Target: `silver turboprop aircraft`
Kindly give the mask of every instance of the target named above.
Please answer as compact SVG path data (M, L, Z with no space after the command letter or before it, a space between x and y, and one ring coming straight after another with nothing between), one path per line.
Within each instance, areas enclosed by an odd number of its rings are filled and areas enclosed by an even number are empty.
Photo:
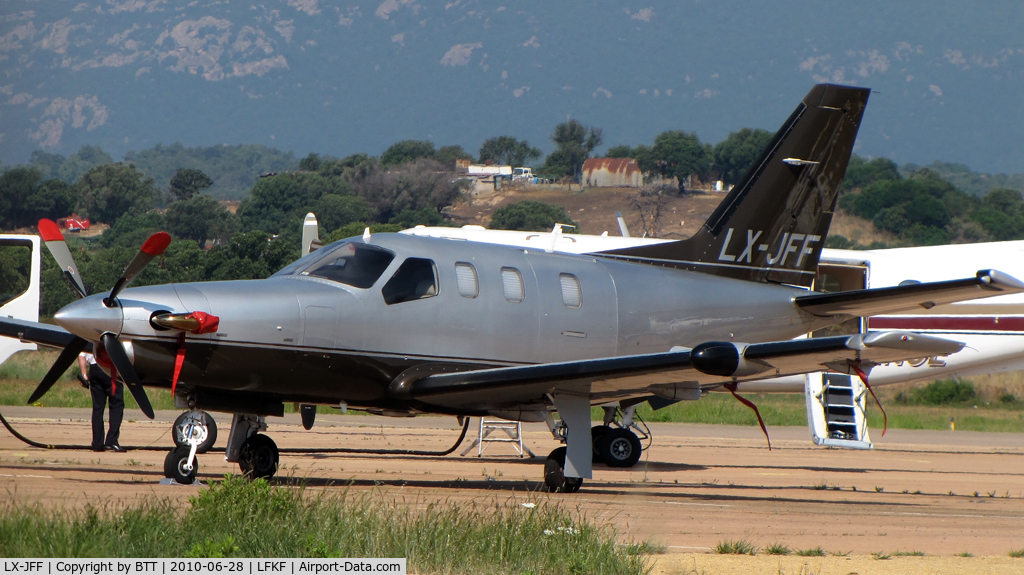
M970 279L831 294L808 292L870 90L821 84L807 94L739 185L727 196L699 233L687 240L580 256L495 245L393 234L366 234L324 246L264 280L191 283L121 289L171 240L163 232L150 238L109 294L87 295L58 229L43 221L39 231L82 298L57 312L59 327L0 318L0 334L65 349L29 401L39 399L87 346L126 384L148 416L153 414L142 385L168 389L191 410L192 431L186 444L170 452L164 465L167 475L183 482L195 477L197 445L205 438L204 409L233 413L225 457L251 476L269 477L278 469L278 448L266 433L266 416L282 416L284 402L356 408L384 415L403 416L428 413L545 421L565 444L547 456L543 480L551 490L574 491L590 476L593 453L590 407L616 401L625 406L655 398L696 401L709 389L735 387L736 382L817 371L865 372L882 363L955 353L962 343L905 332L881 332L791 341L793 337L851 318L1024 290L1022 282L989 269ZM641 452L638 439L628 428L605 429L595 446L602 459L624 461Z

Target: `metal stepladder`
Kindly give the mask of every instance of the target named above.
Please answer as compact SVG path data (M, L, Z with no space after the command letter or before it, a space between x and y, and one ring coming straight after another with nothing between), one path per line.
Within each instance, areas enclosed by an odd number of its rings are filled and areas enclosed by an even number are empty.
M483 452L486 448L484 443L510 443L520 457L536 457L533 453L523 442L522 437L521 422L502 420L486 420L480 417L478 438L474 439L459 455L464 457L475 447L478 452L478 457L481 457ZM503 433L491 438L492 433L499 431Z

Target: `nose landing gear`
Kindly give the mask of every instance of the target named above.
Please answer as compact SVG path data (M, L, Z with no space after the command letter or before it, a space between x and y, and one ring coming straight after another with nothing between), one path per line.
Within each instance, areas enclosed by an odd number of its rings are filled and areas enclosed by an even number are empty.
M174 438L176 447L166 455L164 466L164 475L180 484L194 484L198 469L198 461L195 454L207 452L216 440L216 427L211 416L200 410L193 409L182 414L176 419L173 430Z

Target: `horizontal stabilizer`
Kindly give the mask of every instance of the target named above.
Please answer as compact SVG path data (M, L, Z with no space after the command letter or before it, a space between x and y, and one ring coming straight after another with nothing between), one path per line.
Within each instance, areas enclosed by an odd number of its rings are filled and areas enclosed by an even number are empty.
M801 309L816 316L825 317L840 315L863 317L886 314L919 312L943 304L1023 292L1024 282L996 270L982 270L973 278L925 283L915 283L897 286L823 294L811 294L797 297L793 300Z

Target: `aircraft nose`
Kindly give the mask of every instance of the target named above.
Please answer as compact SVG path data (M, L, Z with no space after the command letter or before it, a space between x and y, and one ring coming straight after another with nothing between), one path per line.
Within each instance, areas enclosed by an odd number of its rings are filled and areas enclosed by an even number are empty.
M121 332L123 321L123 311L119 304L109 308L102 303L107 294L98 294L74 302L64 307L55 314L55 320L61 327L78 336L91 341L97 341L102 334L108 332L117 334Z

